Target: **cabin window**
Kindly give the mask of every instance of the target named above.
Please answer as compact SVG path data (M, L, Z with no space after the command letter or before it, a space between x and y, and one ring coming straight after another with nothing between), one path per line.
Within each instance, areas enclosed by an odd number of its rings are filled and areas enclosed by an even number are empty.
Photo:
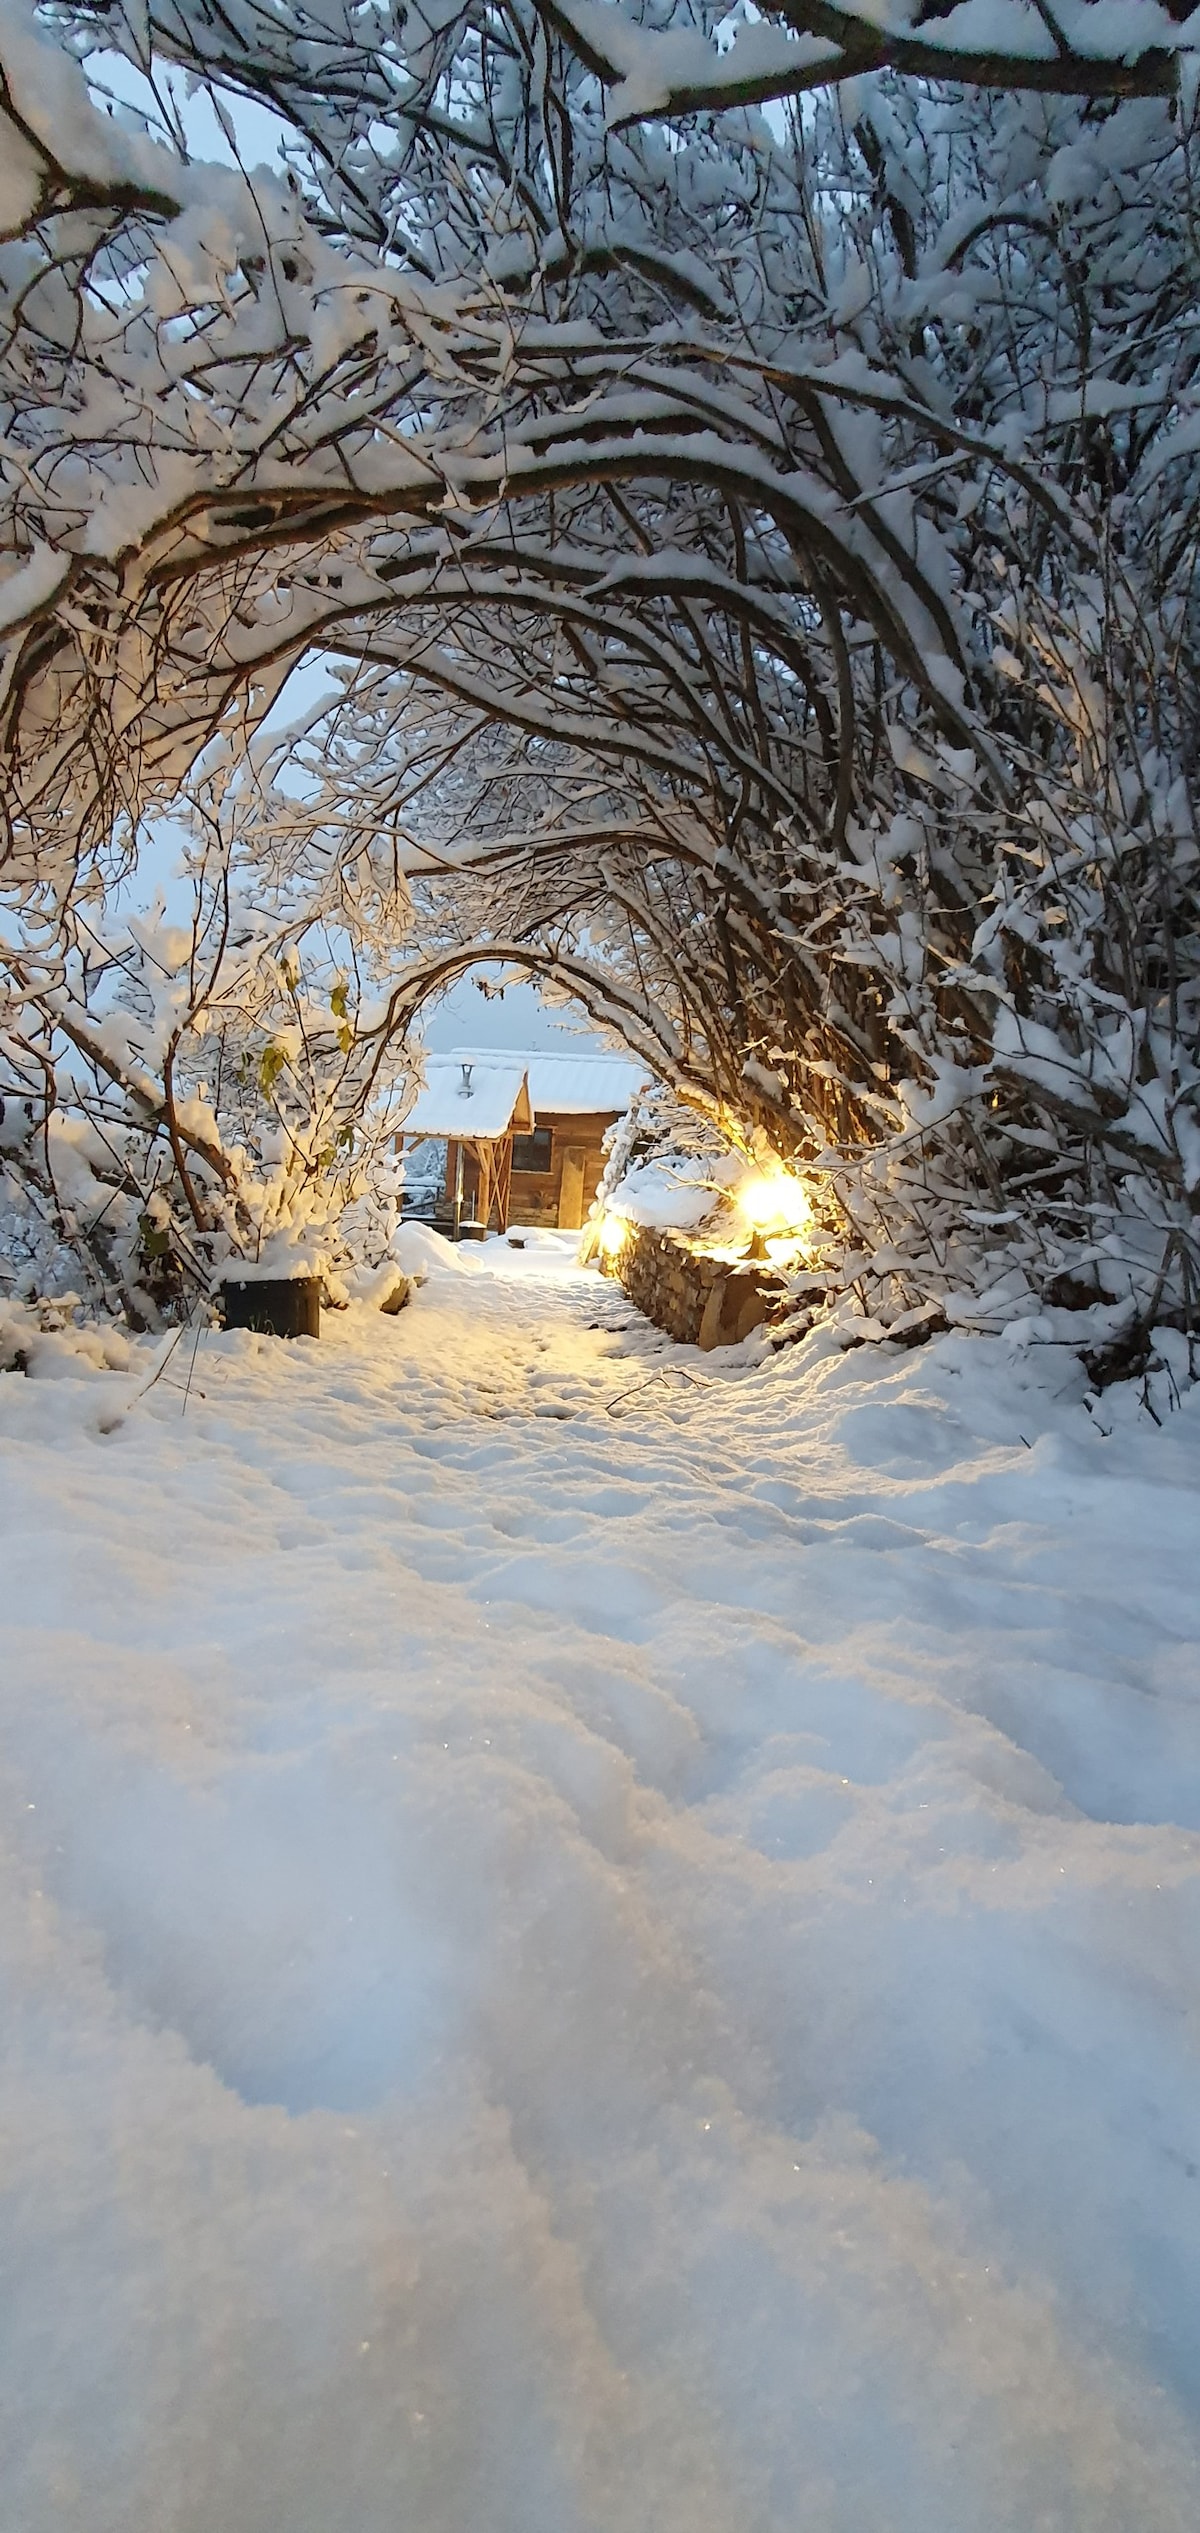
M513 1136L512 1167L514 1172L528 1174L547 1174L552 1166L552 1132L548 1127Z

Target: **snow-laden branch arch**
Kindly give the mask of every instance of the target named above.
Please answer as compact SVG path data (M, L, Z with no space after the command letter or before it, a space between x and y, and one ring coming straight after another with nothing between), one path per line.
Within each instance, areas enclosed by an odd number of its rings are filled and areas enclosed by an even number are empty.
M173 63L271 107L285 135L286 174L200 169L160 80L138 126L101 117L61 54L76 117L103 122L110 191L97 193L99 141L77 148L81 190L25 189L4 268L6 878L32 905L65 907L199 767L238 788L235 759L301 659L322 657L344 681L306 756L304 805L266 811L349 910L373 856L415 900L434 963L495 938L627 1027L650 1011L683 1088L834 1171L869 1163L880 1220L987 1212L1028 1228L1047 1280L1135 1213L1155 1254L1189 1241L1195 1169L1196 293L1191 109L1175 83L1173 22L1133 12L1102 98L921 87L883 71L768 120L721 98L650 100L618 131L595 61L533 8L392 20L368 49L350 18L183 7L103 24L130 64ZM385 1014L408 1009L396 925L370 950ZM647 44L707 42L713 26L676 9L643 30ZM1096 32L1085 8L1052 51L1056 89ZM877 40L942 42L934 19ZM55 15L82 51L96 19Z

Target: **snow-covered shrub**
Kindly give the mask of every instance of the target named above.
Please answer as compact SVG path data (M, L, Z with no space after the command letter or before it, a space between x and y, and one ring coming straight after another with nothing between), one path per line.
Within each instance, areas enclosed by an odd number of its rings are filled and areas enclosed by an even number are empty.
M135 914L97 875L82 901L67 901L53 923L15 922L0 946L0 1274L16 1293L45 1293L82 1279L94 1306L122 1310L134 1326L185 1316L207 1296L226 1261L250 1261L283 1272L325 1262L376 1263L385 1255L396 1216L394 1133L410 1078L405 1059L364 1026L371 963L407 919L402 899L391 931L377 923L369 943L355 928L336 856L281 848L255 817L256 787L235 770L195 803L171 906Z
M591 1213L597 1223L610 1215L645 1227L709 1233L714 1237L731 1229L729 1191L746 1172L746 1158L735 1152L707 1118L690 1109L664 1086L652 1085L638 1092L624 1115L608 1131L604 1142L605 1164Z

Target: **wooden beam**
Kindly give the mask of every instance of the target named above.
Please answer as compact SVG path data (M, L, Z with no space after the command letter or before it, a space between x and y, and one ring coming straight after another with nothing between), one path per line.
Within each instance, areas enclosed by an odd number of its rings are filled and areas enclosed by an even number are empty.
M511 1198L513 1137L511 1132L497 1146L496 1190L497 1228L501 1234L507 1233Z

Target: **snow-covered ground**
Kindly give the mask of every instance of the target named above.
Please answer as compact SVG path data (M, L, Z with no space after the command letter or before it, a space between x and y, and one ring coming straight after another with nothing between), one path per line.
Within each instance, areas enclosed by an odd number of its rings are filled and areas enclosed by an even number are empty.
M0 1378L0 2028L3 2038L0 2372L4 2533L868 2533L1189 2533L1200 2520L1200 1588L1200 1393L1157 1428L1125 1397L1090 1419L1066 1358L956 1337L911 1355L708 1356L673 1351L546 1241L435 1278L401 1317L327 1316L320 1346L224 1336L178 1349L156 1383L46 1359L57 1378Z

